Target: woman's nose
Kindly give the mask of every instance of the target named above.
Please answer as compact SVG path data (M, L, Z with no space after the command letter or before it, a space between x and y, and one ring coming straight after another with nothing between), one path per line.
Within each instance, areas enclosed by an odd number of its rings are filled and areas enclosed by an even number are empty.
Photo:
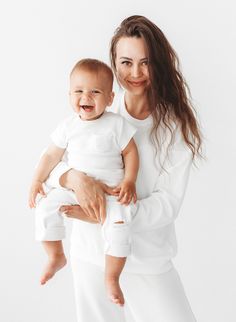
M139 65L134 64L132 67L131 72L131 76L135 78L137 78L141 76L142 75L142 71Z

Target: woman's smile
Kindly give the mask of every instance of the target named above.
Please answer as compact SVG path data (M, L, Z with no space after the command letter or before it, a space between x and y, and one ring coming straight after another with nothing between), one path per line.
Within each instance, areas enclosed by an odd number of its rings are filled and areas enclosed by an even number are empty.
M146 80L140 81L132 81L128 80L127 82L131 85L135 87L139 87L145 85L146 84Z

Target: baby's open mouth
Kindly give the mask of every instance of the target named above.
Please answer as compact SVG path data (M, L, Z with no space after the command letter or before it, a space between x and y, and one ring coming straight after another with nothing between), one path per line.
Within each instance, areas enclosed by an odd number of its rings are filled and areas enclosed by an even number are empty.
M94 106L88 105L80 105L81 108L87 112L89 112L93 110Z

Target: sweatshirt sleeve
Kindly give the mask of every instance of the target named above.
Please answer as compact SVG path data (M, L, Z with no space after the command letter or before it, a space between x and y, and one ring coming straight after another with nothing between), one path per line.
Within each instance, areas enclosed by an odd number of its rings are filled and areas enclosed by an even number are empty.
M137 201L132 210L133 219L132 222L132 230L135 232L147 231L160 228L173 222L176 218L179 212L185 193L192 163L192 153L183 142L175 145L169 152L168 160L165 164L161 174L157 178L154 190L149 197Z

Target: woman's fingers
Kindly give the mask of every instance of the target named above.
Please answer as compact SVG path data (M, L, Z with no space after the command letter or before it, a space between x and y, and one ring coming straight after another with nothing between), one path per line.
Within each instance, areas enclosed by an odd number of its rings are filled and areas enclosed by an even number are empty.
M99 205L99 214L100 222L103 224L106 218L106 199L104 195L100 200Z
M93 212L91 210L89 206L88 205L84 207L81 206L84 212L87 216L91 218L95 217Z
M102 223L105 221L106 215L106 200L105 195L99 195L96 200L96 201L90 203L92 204L88 204L85 209L89 216L90 217Z
M86 215L95 220L103 223L106 217L106 213L105 204L106 206L105 192L109 194L113 194L113 188L108 186L100 181L97 181L92 178L85 176L80 186L74 191L79 204L86 214Z
M100 216L99 211L96 205L94 204L90 205L87 205L87 207L82 209L85 210L89 217L92 219L96 220L100 222Z

